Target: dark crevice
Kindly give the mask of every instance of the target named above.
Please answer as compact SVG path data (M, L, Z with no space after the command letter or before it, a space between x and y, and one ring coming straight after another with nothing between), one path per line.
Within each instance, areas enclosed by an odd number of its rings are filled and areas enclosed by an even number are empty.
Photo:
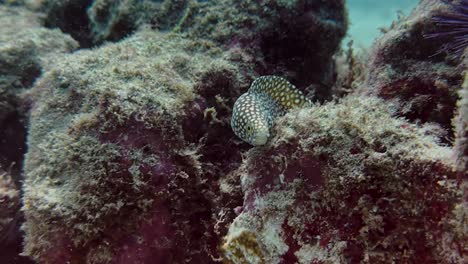
M346 19L344 14L339 7L332 4L326 9L331 9L326 15L320 11L323 7L312 5L305 5L299 8L303 11L297 16L285 15L274 24L274 26L263 31L260 38L260 48L266 63L266 72L261 74L272 74L284 76L293 83L305 92L309 92L305 89L313 84L315 96L320 100L328 100L331 96L329 87L333 85L335 79L332 56L339 48L340 43L346 32Z
M84 1L66 1L65 6L56 6L52 7L47 18L45 22L45 26L51 28L58 27L64 32L70 34L73 38L79 42L81 48L88 48L92 46L91 32L90 27L90 22L87 13L88 8L92 2L92 0L88 0Z
M20 186L20 177L23 160L23 156L26 151L26 130L24 118L20 113L15 112L8 115L0 124L0 167L7 171L9 171L14 178L16 186Z
M26 137L27 133L25 125L25 117L17 111L8 113L4 119L0 120L0 172L4 171L11 175L17 188L21 191L22 179L22 173L23 157L26 151ZM35 263L27 257L20 256L24 235L20 228L24 220L23 214L20 210L21 205L20 204L10 207L13 213L11 222L4 226L0 233L0 263L7 263L24 264Z
M23 249L22 245L24 236L23 233L20 229L21 225L24 221L24 217L22 212L18 209L17 214L15 215L13 220L6 229L0 233L0 263L28 264L36 263L29 258L24 256L19 256Z
M112 41L118 41L132 34L135 29L133 25L129 22L131 20L129 19L130 20L126 20L118 21L115 25L114 24L110 34L107 39L107 40Z
M21 170L23 162L23 156L26 151L26 137L27 133L25 125L25 118L17 112L12 112L0 123L0 168L2 168L6 171L10 172L17 186L20 186L21 180Z

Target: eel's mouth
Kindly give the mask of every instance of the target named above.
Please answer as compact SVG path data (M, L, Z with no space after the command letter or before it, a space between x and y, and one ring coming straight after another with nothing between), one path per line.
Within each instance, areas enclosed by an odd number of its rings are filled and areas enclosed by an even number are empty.
M268 129L263 129L259 131L254 135L254 136L252 140L251 144L255 146L264 145L266 144L270 136Z

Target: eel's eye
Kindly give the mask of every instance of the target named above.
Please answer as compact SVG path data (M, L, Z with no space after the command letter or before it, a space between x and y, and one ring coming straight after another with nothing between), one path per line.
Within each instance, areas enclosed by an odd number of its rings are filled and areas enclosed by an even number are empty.
M248 132L251 132L252 128L251 126L247 126L247 128L246 128Z

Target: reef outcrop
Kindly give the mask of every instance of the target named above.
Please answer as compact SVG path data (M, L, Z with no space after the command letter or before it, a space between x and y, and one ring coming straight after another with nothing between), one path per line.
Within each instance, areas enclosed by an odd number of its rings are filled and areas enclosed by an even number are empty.
M21 207L19 190L22 182L22 174L23 156L26 151L27 117L27 107L22 100L22 94L33 86L35 80L63 54L70 52L78 47L77 43L69 36L56 29L48 29L41 26L42 16L19 7L9 7L0 5L0 146L0 205L1 218L0 243L1 252L0 263L31 263L27 259L18 255L22 246L22 234L19 229L23 219L22 214L19 210Z
M157 33L150 30L144 30L117 44L109 44L93 51L80 51L68 56L43 75L29 94L32 104L25 169L24 201L26 242L25 253L40 262L59 263L67 262L94 263L116 262L121 263L179 263L189 260L199 263L211 261L210 253L215 255L218 239L214 232L213 207L214 185L221 175L213 175L208 172L216 163L215 158L202 167L202 154L209 155L211 137L207 134L209 118L202 119L209 100L216 101L214 97L200 97L197 93L208 93L209 89L217 88L219 93L228 88L234 93L240 87L232 80L239 80L238 68L222 58L223 53L206 42L189 41L176 35ZM211 87L210 81L227 87ZM229 144L229 135L222 138ZM239 152L231 152L232 155L240 156Z
M266 148L250 150L237 172L241 180L244 202L239 214L230 226L222 248L227 259L233 263L384 263L390 259L395 262L456 263L463 260L462 252L458 252L465 240L461 227L463 222L462 193L457 184L457 176L449 159L451 148L438 146L436 140L419 127L391 116L392 111L380 100L372 97L356 97L350 96L338 102L290 112L277 123L277 134Z
M336 79L332 56L339 50L341 39L345 36L348 25L344 0L323 1L319 0L293 1L276 0L272 1L255 1L247 0L235 1L223 0L219 1L173 0L156 1L144 0L117 1L101 0L79 0L75 1L53 0L19 0L18 2L32 10L45 13L44 25L52 28L57 27L74 37L84 48L101 44L105 41L118 41L134 33L143 25L150 25L154 30L177 33L192 39L204 39L215 42L223 47L237 51L237 56L248 56L259 75L274 74L283 76L323 101L331 98L330 88Z
M441 133L440 137L445 143L453 141L452 119L455 112L458 95L462 82L462 72L466 66L462 62L461 58L446 52L439 52L448 42L453 41L449 36L440 34L449 29L439 27L434 18L440 16L453 13L453 8L443 1L431 0L423 0L408 17L402 17L393 23L391 27L385 31L384 35L377 40L373 47L370 57L370 61L367 66L368 72L365 84L360 89L363 93L378 96L393 104L397 110L397 114L417 123L428 123L437 124ZM441 36L439 37L427 37L430 35Z

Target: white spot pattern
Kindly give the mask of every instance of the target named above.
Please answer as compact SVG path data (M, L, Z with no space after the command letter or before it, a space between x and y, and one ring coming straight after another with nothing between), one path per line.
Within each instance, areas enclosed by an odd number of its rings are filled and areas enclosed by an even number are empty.
M270 136L270 130L275 119L280 116L285 114L290 108L310 106L312 102L304 96L301 91L282 77L274 76L263 76L254 80L249 90L238 98L234 105L231 121L231 126L234 132L238 137L252 145L262 145L266 143Z

